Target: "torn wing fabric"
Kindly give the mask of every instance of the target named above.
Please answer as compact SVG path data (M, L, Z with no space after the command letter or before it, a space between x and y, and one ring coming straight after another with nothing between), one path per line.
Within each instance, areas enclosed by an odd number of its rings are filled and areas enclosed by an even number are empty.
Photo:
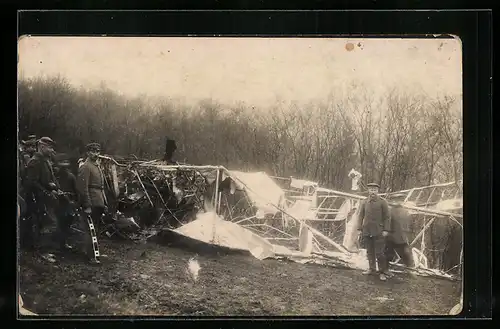
M462 198L458 198L456 199L450 199L441 201L436 204L435 209L437 210L451 212L458 210L463 209L463 200Z
M351 188L354 192L355 191L359 190L359 180L361 179L362 175L357 171L353 169L352 168L348 175L348 177L352 178L352 184Z
M346 220L353 207L351 199L345 199L345 200L339 209L337 214L335 218L335 221L341 221Z
M305 226L301 223L300 229L299 232L299 250L306 255L310 256L312 252L313 248L313 235L309 228Z
M292 178L291 180L290 187L297 189L302 189L305 187L311 186L315 186L319 185L317 183L305 180L298 179Z
M345 231L343 242L343 246L348 250L352 252L357 251L358 230L357 229L359 226L360 221L359 214L359 201L355 206L357 210L353 214L348 220Z
M233 249L246 250L259 259L264 259L273 255L273 245L268 241L240 225L222 219L213 212L208 212L198 214L195 220L184 225L174 231L183 235L206 243L213 244Z
M287 208L287 214L288 214L294 218L302 220L312 220L316 219L316 215L317 215L316 211L312 210L312 201L308 200L296 200L294 204L291 206Z
M284 192L268 175L263 172L258 172L250 173L235 171L230 171L231 178L239 189L244 190L252 202L260 211L259 213L270 214L275 215L279 210L275 207L282 208L285 198Z
M113 190L115 194L115 197L118 197L120 193L118 180L117 169L115 164L112 164L111 167L111 174L113 186Z

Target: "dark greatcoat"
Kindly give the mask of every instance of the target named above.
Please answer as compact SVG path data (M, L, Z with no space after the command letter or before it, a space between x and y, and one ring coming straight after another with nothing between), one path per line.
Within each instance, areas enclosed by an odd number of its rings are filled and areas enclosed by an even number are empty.
M377 237L382 235L382 231L391 231L391 218L388 203L384 200L378 196L369 197L362 202L360 206L360 211L359 215L360 221L358 229L361 229L363 236L370 236Z
M407 236L410 232L409 225L411 217L408 211L400 205L396 205L391 208L391 233L388 239L395 244L408 244L408 236Z
M26 186L27 192L32 193L40 200L46 198L48 194L52 189L50 188L49 184L52 183L56 184L57 189L58 187L58 183L56 178L54 174L52 166L48 159L44 157L40 152L36 152L30 160L27 165L26 172Z

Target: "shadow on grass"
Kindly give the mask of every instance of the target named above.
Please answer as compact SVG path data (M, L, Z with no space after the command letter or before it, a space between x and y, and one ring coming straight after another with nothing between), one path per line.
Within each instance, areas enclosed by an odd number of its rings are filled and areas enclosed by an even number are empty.
M204 256L220 256L233 255L252 256L249 251L220 246L208 243L188 237L168 229L164 229L147 241L153 242L163 246L185 250Z

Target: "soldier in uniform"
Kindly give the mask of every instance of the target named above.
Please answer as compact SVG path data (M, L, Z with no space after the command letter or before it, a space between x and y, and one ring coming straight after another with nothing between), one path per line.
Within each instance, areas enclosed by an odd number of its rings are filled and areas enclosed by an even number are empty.
M23 147L24 145L22 154L23 158L23 162L24 161L26 165L36 152L37 150L37 139L36 135L30 135L26 141L22 141Z
M36 251L40 247L39 242L42 220L47 213L57 207L57 203L59 192L58 184L51 164L49 160L54 153L55 142L50 137L42 137L38 142L38 150L29 161L26 170L26 181L27 205L30 216L26 223L29 228L33 227L33 231L27 232L29 241L30 247Z
M85 162L86 158L79 158L77 162L78 166L79 169L83 164Z
M24 248L26 240L30 238L29 231L29 224L24 217L27 212L26 207L26 186L25 188L26 181L25 177L26 173L26 169L29 158L26 153L26 141L21 141L18 151L18 166L17 189L18 213L18 227L20 227L21 237L21 247Z
M21 141L20 151L19 156L19 171L21 186L24 184L24 181L26 170L27 165L30 159L32 158L36 151L36 147L37 141L35 135L30 135L26 141Z
M390 234L386 239L386 247L385 252L387 263L395 258L395 252L399 255L404 265L408 267L413 267L413 257L411 252L407 235L410 231L409 227L410 215L406 209L399 203L391 203L391 230Z
M75 175L70 170L71 164L67 155L63 154L58 154L55 158L56 164L55 171L61 191L65 194L60 196L57 214L58 224L58 232L57 241L61 250L69 250L73 248L67 243L68 235L69 237L70 226L73 221L75 214L76 203L78 192L77 193L76 179Z
M363 246L366 248L369 268L364 274L376 274L376 263L379 269L379 278L384 282L387 278L387 274L388 270L384 252L385 250L385 237L387 237L391 228L391 218L388 203L378 195L379 185L375 183L367 184L369 197L361 203L359 216L360 220L358 228Z
M106 209L106 198L104 190L104 184L105 184L103 172L98 163L98 159L101 147L98 143L91 143L87 145L87 157L84 163L80 167L78 171L77 184L77 188L79 192L80 202L85 214L91 216L97 235L98 233L102 216ZM91 245L87 247L87 252L91 254ZM94 263L94 257L89 260Z

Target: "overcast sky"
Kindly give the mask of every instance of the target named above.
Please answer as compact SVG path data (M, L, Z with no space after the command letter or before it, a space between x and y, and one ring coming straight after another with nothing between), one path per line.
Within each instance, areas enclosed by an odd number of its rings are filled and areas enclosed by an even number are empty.
M73 85L89 88L98 87L103 80L108 87L128 96L143 94L183 99L188 102L211 98L222 103L244 102L256 106L270 105L278 98L287 101L307 102L325 98L329 93L344 90L354 81L361 82L377 95L397 85L411 92L424 92L432 96L445 94L462 96L462 58L460 41L451 39L393 39L269 38L193 38L71 37L25 37L19 40L19 75L26 78L44 75L60 75L66 77ZM355 46L351 49L346 45L350 43Z

